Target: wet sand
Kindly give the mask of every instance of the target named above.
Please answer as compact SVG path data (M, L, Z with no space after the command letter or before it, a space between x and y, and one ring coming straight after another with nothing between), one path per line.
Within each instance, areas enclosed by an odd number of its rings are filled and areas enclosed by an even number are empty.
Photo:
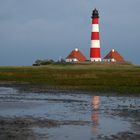
M94 140L98 139L105 140L138 140L140 137L140 98L133 96L113 96L109 96L101 94L103 96L97 96L99 95L80 91L55 90L51 89L47 91L31 90L20 88L0 87L0 139L13 140L17 139L24 140L28 139L33 140L45 139L52 140L64 140L62 139L71 140Z

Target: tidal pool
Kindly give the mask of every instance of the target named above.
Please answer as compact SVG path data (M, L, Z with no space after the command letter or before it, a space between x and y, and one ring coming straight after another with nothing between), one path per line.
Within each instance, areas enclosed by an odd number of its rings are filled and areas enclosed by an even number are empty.
M61 92L61 91L38 93L25 92L18 90L14 88L10 88L0 87L0 139L32 139L63 140L77 140L110 139L114 139L114 137L117 139L129 138L136 139L140 136L140 97L118 96L99 96L98 94L94 94L75 91L75 92L66 91Z

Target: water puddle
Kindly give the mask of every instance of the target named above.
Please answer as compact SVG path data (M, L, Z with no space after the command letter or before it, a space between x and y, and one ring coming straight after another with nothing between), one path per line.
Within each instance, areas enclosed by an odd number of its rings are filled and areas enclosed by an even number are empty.
M104 96L94 96L90 94L73 92L73 93L68 92L64 93L59 92L49 93L30 93L22 92L13 88L8 88L0 87L0 138L18 138L19 136L24 139L37 139L60 140L64 139L69 140L80 140L105 139L110 138L115 135L122 133L129 136L130 132L136 135L139 135L140 125L140 121L139 117L140 113L140 99L137 97L132 97L124 96L126 97Z

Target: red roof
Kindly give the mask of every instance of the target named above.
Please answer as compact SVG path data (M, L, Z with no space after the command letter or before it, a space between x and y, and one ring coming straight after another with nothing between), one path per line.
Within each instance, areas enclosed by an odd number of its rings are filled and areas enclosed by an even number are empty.
M118 62L125 62L124 58L115 50L113 49L103 58L106 59L115 59L117 63Z
M80 50L76 48L76 49L71 52L66 58L67 59L75 59L75 57L78 61L83 62L87 60L86 58Z

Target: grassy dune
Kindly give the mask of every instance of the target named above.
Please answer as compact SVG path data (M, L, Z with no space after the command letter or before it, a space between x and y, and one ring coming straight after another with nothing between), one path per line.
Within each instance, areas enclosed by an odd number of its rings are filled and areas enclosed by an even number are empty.
M113 65L105 64L57 64L53 64L51 65L45 66L31 67L33 66L27 67L0 67L0 83L24 84L29 84L43 86L54 86L58 88L77 89L83 89L92 91L103 92L109 92L130 93L140 93L140 68L139 66L127 65L119 65L111 64Z

